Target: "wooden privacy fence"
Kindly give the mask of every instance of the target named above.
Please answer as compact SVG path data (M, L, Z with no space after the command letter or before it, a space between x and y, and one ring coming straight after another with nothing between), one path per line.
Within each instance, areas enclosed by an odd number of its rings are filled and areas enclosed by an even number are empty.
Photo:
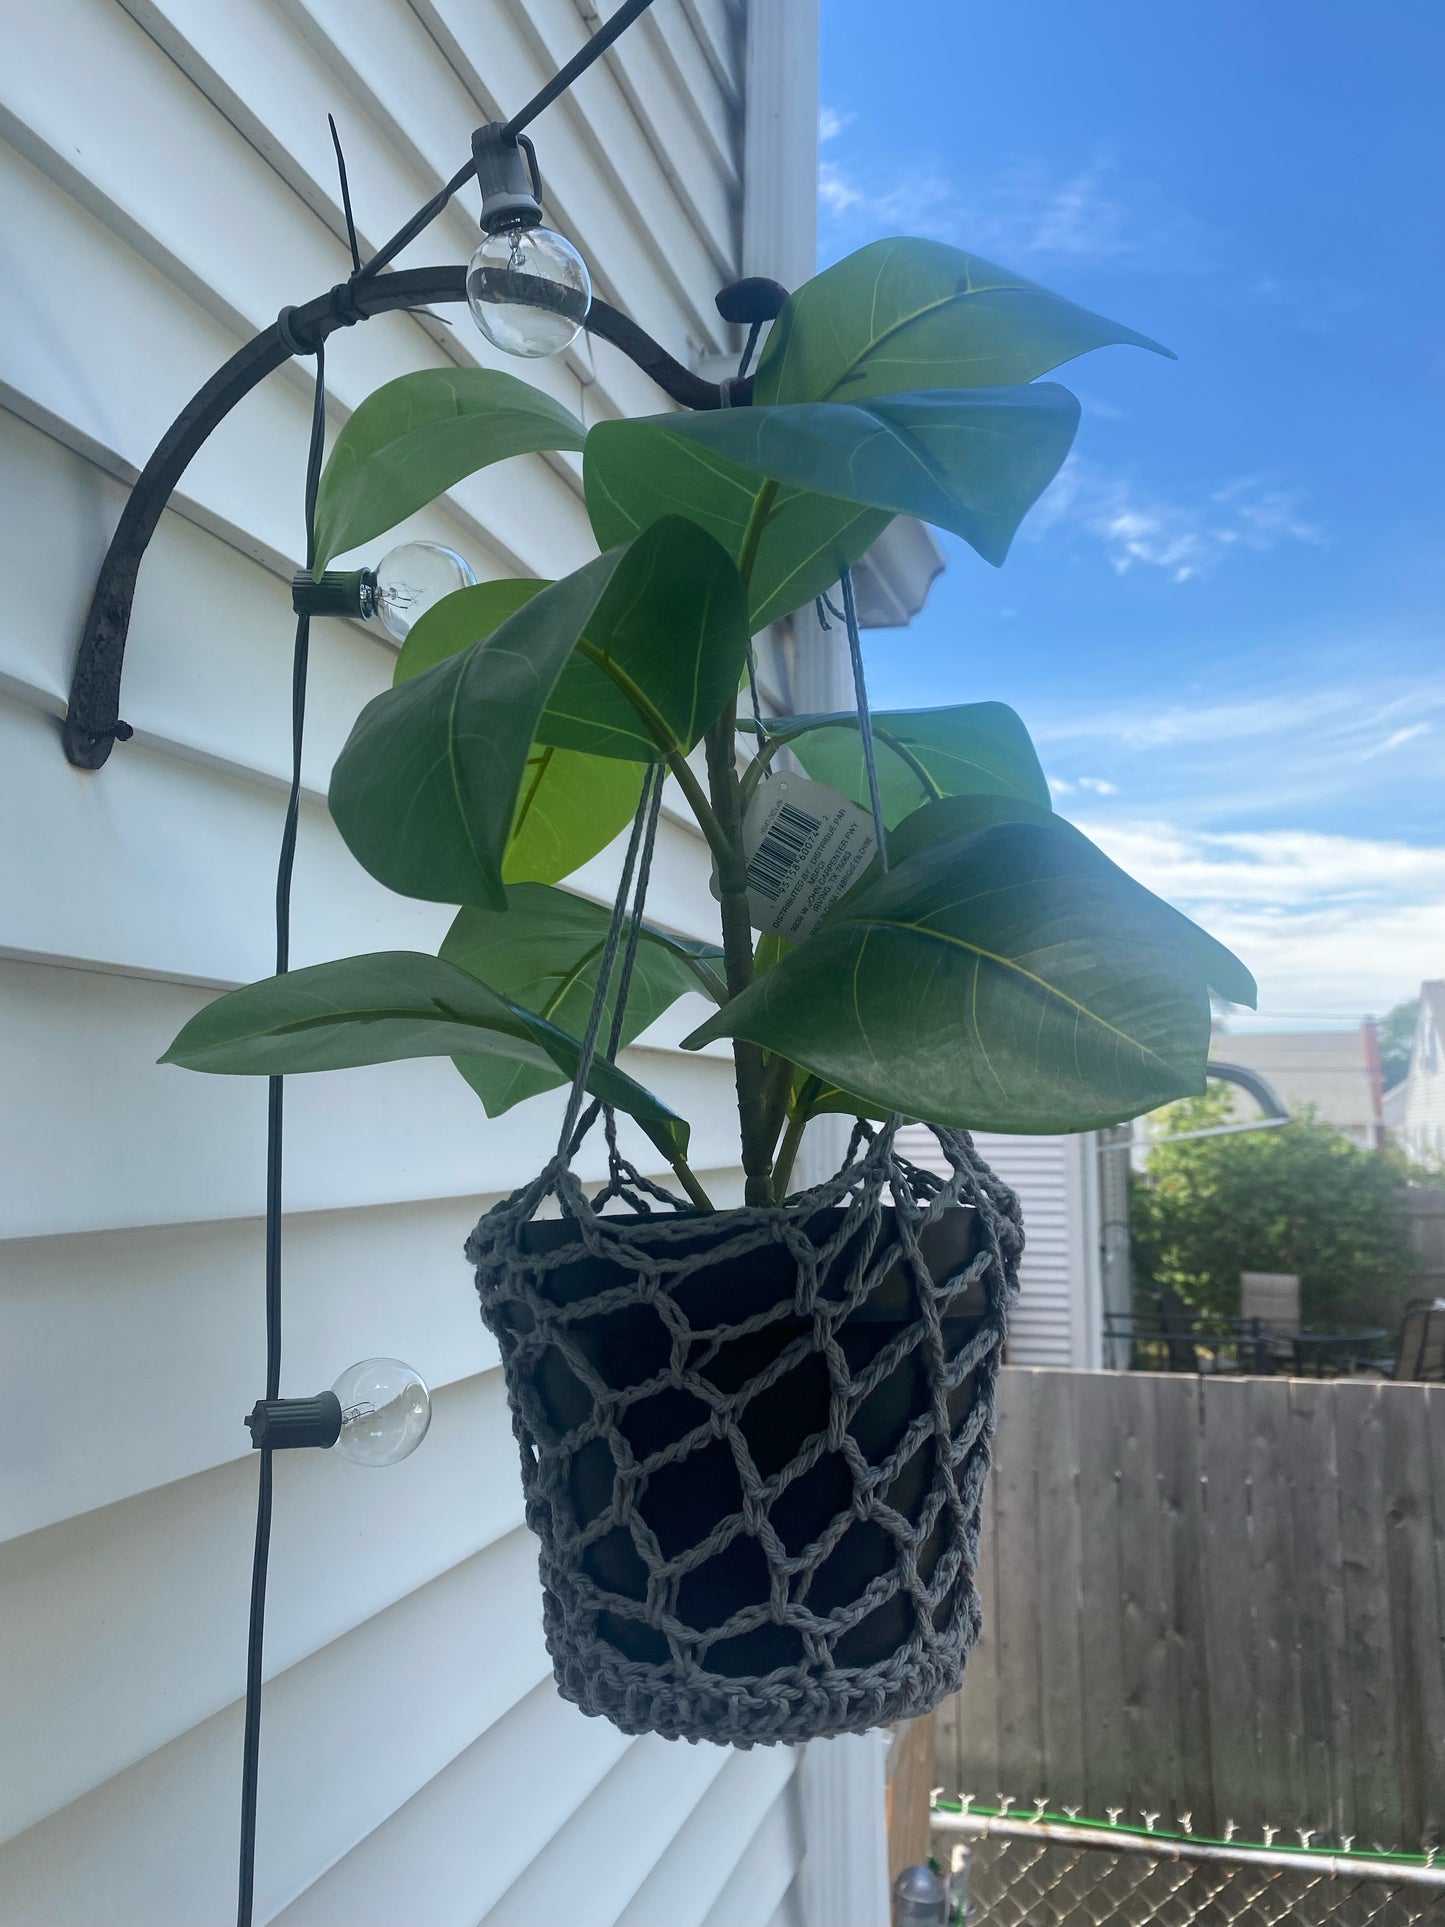
M1234 1379L1006 1368L1001 1375L999 1431L983 1525L984 1631L961 1692L935 1715L935 1779L951 1792L1077 1807L1098 1819L1121 1807L1125 1825L1157 1813L1162 1828L1189 1814L1195 1833L1219 1837L1232 1820L1246 1839L1310 1828L1324 1841L1409 1851L1445 1842L1445 1386L1265 1378Z

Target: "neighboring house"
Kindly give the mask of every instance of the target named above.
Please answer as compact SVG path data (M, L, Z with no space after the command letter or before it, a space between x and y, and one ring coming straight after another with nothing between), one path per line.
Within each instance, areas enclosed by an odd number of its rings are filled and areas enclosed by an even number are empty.
M1215 1034L1210 1057L1259 1073L1276 1093L1292 1116L1312 1107L1319 1122L1333 1127L1364 1148L1376 1148L1384 1142L1383 1097L1377 1030L1370 1020L1354 1030L1265 1033L1244 1031ZM1236 1091L1232 1115L1245 1122L1259 1116L1259 1105L1243 1091Z
M327 110L343 133L363 244L379 242L467 156L472 128L528 98L599 17L587 0L226 0L50 0L9 12L2 168L9 242L0 419L6 468L0 748L8 865L1 926L5 1380L0 1388L0 1683L9 1722L0 1843L0 1918L59 1927L201 1927L233 1912L244 1651L256 1469L240 1419L262 1389L263 1085L156 1067L171 1037L217 990L270 972L272 884L289 756L290 576L297 563L311 371L294 364L247 400L187 472L142 570L122 710L136 734L97 775L67 766L56 728L96 570L131 478L179 408L244 339L348 270ZM461 1244L482 1207L532 1176L555 1146L558 1104L540 1099L492 1126L448 1064L428 1060L289 1082L284 1392L313 1392L354 1358L391 1353L415 1363L434 1389L432 1434L412 1460L376 1474L309 1452L277 1461L256 1917L298 1927L536 1927L651 1920L672 1927L882 1927L882 1764L874 1740L744 1752L626 1738L557 1698L542 1643L537 1576L495 1349L482 1330ZM811 0L663 0L535 130L553 220L579 243L601 291L680 355L736 354L711 297L739 272L803 279L815 235L816 17ZM361 704L390 682L394 652L381 635L331 621L314 629L293 962L438 943L450 913L382 892L343 849L323 806L330 765ZM573 459L529 457L480 474L408 527L466 551L483 576L562 573L593 553ZM729 1060L676 1048L702 1010L679 1008L633 1053L632 1068L697 1121L693 1158L714 1196L740 1198ZM450 318L390 316L338 336L327 353L333 432L368 392L403 371L492 359L462 310ZM583 346L561 360L509 365L588 418L656 411L659 391L609 348ZM649 914L700 936L716 928L702 847L674 817L663 822ZM849 703L845 647L802 621L769 657L768 680L802 709ZM937 551L905 526L859 587L881 621L919 606ZM462 194L408 259L464 261L478 241L474 199ZM587 868L581 885L610 898L616 853ZM1033 1263L1058 1236L1039 1214Z
M1395 1137L1410 1157L1425 1165L1445 1165L1445 979L1436 979L1421 985L1418 1015L1408 1074L1400 1087Z

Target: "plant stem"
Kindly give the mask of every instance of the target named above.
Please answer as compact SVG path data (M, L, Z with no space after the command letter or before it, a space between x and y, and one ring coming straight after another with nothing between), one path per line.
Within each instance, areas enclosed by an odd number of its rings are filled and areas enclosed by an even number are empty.
M745 810L774 757L783 746L780 740L769 737L761 744L740 781L740 798L742 806Z
M726 844L724 832L701 784L684 757L678 752L669 752L667 759L669 768L682 790L715 857L720 859Z
M707 732L705 740L712 810L722 840L714 846L720 901L725 970L730 999L739 996L752 982L754 948L741 837L741 810L735 760L736 705L732 702ZM742 1160L746 1178L745 1200L750 1206L771 1202L771 1143L767 1135L763 1098L763 1053L758 1046L734 1038L733 1045L740 1126Z
M712 1213L716 1208L692 1171L685 1157L680 1154L670 1160L673 1169L686 1194L700 1210Z
M771 480L766 482L756 498L747 523L739 552L737 568L745 584L751 585L751 577L763 531L772 512L778 491L778 484Z
M806 1110L800 1107L789 1122L776 1163L773 1179L774 1200L780 1204L785 1200L795 1161L808 1121Z

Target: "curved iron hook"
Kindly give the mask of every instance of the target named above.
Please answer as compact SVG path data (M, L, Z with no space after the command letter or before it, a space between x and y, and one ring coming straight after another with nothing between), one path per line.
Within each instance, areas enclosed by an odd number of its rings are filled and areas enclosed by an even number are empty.
M266 377L298 353L310 353L334 331L383 313L465 300L465 268L454 266L403 270L342 283L303 306L290 308L226 362L188 403L164 435L133 486L101 566L74 667L62 736L66 757L77 769L96 770L107 761L114 743L132 733L120 719L120 692L125 650L139 566L168 501L192 458L234 407ZM722 388L685 368L630 318L595 298L584 323L587 332L617 348L681 405L697 411L721 407ZM733 384L732 402L738 404L752 383Z

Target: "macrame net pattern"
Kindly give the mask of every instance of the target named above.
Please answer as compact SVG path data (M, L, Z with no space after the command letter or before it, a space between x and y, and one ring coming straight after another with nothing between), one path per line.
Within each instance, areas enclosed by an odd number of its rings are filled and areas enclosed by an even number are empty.
M840 1174L782 1205L704 1215L652 1209L669 1198L620 1157L608 1118L610 1182L590 1199L560 1154L535 1182L483 1216L469 1243L485 1321L501 1344L530 1526L539 1539L546 1636L562 1696L623 1729L747 1746L860 1730L921 1714L957 1688L980 1622L974 1575L997 1370L1022 1247L1019 1205L958 1131L937 1131L950 1174L923 1172L894 1152L894 1125L856 1128ZM562 1218L536 1219L548 1200Z

